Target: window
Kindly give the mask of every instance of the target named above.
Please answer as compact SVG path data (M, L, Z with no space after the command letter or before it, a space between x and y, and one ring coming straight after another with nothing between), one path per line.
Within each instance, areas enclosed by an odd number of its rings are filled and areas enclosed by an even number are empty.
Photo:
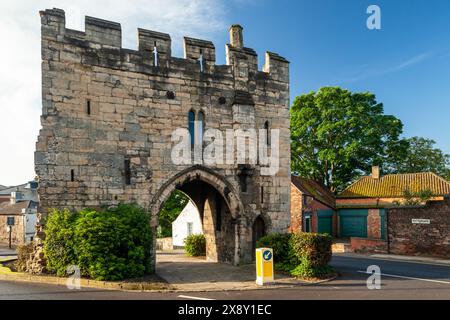
M264 203L264 188L265 187L261 186L261 190L260 195L261 197L260 201L261 199L261 203Z
M203 72L204 70L203 54L203 50L201 48L200 50L200 55L199 59L200 65L200 71Z
M127 159L124 161L124 165L125 183L127 185L131 185L131 174L130 161L131 160Z
M75 178L74 180L74 171L72 168L70 174L71 172L71 182L74 182Z
M190 110L188 116L188 121L189 131L191 142L191 146L195 145L194 144L195 138L194 130L195 128L195 115L194 111Z
M203 112L201 111L196 115L195 113L192 109L188 114L188 128L190 136L191 142L191 146L192 148L195 144L202 145L203 143L203 134L205 127L205 116Z
M271 145L270 136L270 128L269 121L266 121L264 124L264 128L266 131L266 142L267 146L270 146Z
M245 174L241 174L239 175L239 179L241 190L241 192L247 192L247 176Z
M201 110L198 114L197 123L197 128L196 132L197 138L197 143L200 145L204 144L203 143L204 122L204 118L205 118L204 114Z
M187 225L187 236L189 236L193 234L193 224L192 222L188 222Z
M311 232L311 217L312 216L308 215L306 217L305 215L304 222L304 232Z
M91 100L88 99L86 103L86 111L87 115L91 115Z
M154 45L153 56L154 62L154 66L158 66L158 57L157 44L155 40Z

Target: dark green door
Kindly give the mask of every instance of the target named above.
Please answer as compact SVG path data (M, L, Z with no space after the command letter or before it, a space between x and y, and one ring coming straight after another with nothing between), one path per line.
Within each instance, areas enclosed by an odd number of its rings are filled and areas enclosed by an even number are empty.
M356 237L367 238L367 221L368 209L350 209L348 210L339 210L340 224L340 237Z
M332 235L332 229L333 231L332 225L332 221L333 211L331 210L318 210L317 214L318 220L318 233L327 233L331 235Z

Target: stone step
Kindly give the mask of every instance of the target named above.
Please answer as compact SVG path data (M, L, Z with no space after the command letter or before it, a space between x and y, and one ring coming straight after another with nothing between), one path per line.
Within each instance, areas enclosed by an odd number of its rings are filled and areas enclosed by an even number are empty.
M333 243L332 246L332 252L335 253L345 253L352 252L351 246L350 243Z

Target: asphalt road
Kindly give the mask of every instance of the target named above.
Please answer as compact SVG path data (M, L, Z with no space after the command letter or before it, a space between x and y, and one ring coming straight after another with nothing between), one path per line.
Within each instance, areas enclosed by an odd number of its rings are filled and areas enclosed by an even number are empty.
M156 299L160 300L169 299L197 300L204 299L239 300L249 299L254 300L272 300L297 299L301 300L324 299L420 299L441 299L450 300L450 266L356 257L348 255L338 255L333 257L332 265L341 276L333 281L320 284L297 287L288 289L216 292L201 293L197 292L172 293L128 292L84 288L80 290L70 290L63 286L0 281L0 299L7 300L51 299L70 300L76 299L97 300L135 299L140 300ZM381 275L381 290L368 290L366 282L369 275L365 274L367 267L375 264L380 267Z

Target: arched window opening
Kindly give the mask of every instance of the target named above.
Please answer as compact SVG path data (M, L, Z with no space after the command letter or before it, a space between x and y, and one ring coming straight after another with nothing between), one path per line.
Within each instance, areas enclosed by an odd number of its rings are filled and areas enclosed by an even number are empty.
M191 146L193 146L195 141L195 112L191 110L188 114L188 128L190 136Z
M204 144L203 143L203 135L205 127L205 116L203 112L201 110L198 114L197 119L196 142L200 145Z

